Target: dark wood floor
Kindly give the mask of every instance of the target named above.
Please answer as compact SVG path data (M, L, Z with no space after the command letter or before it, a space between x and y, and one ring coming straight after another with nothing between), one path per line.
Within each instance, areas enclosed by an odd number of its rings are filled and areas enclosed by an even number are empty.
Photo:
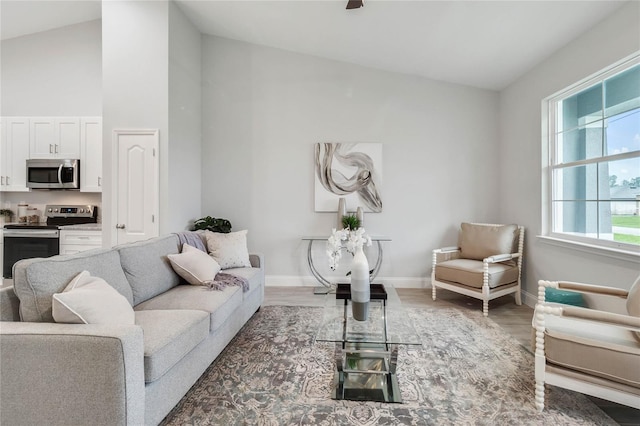
M517 306L511 296L506 296L489 302L489 317L526 348L531 350L531 323L533 315L533 309L525 305ZM482 301L470 297L439 289L436 302L432 300L430 289L396 289L404 306L415 307L447 308L454 307L462 309L473 309L482 310ZM314 294L312 287L271 287L266 287L264 305L319 306L324 306L324 296ZM635 409L595 398L590 397L595 403L613 419L622 426L640 425L640 410Z

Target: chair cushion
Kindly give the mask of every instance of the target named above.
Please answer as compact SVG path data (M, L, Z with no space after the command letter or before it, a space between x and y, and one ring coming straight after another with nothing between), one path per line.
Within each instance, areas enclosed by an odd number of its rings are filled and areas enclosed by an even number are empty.
M483 261L464 259L454 259L437 264L435 268L435 278L439 280L452 282L475 288L481 289L483 284ZM495 288L504 285L516 282L518 278L518 270L517 266L501 263L489 264L489 288Z
M209 336L209 319L206 312L195 310L149 310L135 312L135 323L142 327L144 339L144 372L146 383L152 382L160 378L172 367L201 342Z
M207 312L210 317L210 324L209 331L213 332L221 326L241 304L243 299L241 287L231 286L227 287L222 290L210 290L204 286L179 285L166 292L135 306L135 311L152 310L198 310Z
M626 305L628 314L635 317L640 317L640 275L636 280L629 291ZM640 332L636 332L635 334L638 339L640 339Z
M548 362L579 371L638 388L640 384L640 344L635 338L633 332L606 324L582 321L570 318L545 315L545 356Z
M466 223L461 223L460 241L461 257L469 259L481 260L490 256L500 254L512 253L514 242L518 229L517 225L486 225Z

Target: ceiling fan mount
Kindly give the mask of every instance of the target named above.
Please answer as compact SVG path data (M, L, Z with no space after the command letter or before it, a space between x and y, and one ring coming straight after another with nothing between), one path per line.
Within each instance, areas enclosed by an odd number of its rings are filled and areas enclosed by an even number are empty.
M363 0L348 0L348 2L346 8L347 9L357 9L364 6L363 4Z

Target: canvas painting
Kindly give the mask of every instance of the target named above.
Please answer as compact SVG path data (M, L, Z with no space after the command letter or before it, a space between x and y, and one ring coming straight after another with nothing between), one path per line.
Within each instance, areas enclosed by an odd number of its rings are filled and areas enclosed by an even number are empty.
M317 143L315 147L315 212L336 212L338 207L338 199L343 196L346 200L347 210L351 212L355 211L358 207L362 207L365 212L382 212L382 202L380 193L382 174L382 143Z

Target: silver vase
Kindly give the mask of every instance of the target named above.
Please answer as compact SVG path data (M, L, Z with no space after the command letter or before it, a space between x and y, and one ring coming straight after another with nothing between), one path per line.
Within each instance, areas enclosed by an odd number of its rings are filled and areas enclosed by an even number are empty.
M340 230L344 228L342 222L343 217L347 214L346 205L346 200L344 197L340 197L339 200L337 214L337 224L336 229Z

